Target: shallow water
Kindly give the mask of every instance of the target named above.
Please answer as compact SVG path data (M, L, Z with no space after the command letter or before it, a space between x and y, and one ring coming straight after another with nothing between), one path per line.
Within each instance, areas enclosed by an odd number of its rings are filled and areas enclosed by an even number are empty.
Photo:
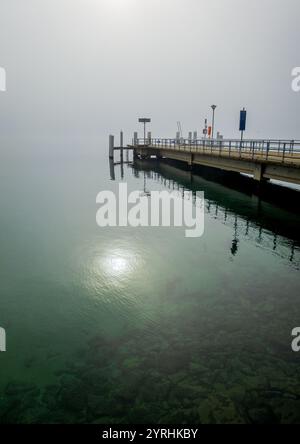
M124 166L124 178L130 190L192 189L204 191L206 199L205 235L198 239L185 239L183 229L165 228L134 229L130 228L100 229L96 224L96 196L100 190L116 190L121 179L121 167L115 167L116 181L111 180L106 144L98 141L71 144L57 143L53 152L42 143L34 141L26 156L19 145L6 153L0 167L2 187L0 195L1 212L0 227L1 251L0 326L7 330L7 353L0 353L0 422L33 422L128 423L251 423L300 422L300 355L291 351L291 330L300 324L299 288L300 282L299 217L255 197L203 178L164 164L142 163Z

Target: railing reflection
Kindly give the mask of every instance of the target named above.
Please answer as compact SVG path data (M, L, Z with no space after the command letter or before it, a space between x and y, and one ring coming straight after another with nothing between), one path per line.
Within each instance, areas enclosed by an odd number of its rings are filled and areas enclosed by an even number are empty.
M255 218L255 211L251 218L238 213L225 205L224 202L219 202L206 197L206 214L216 220L218 220L227 226L232 227L233 233L230 248L230 253L232 257L236 257L242 248L241 243L241 238L249 240L259 247L270 251L283 259L288 260L295 268L300 269L300 244L298 240L284 236L276 232L271 230L259 220ZM190 176L191 187L182 184L177 180L168 177L161 172L147 169L146 171L143 169L144 161L142 165L137 167L133 165L133 173L136 178L140 178L141 172L149 180L158 182L165 188L183 192L193 190L193 197L195 202L197 191L193 189L193 178L190 172L177 171L182 175ZM260 202L258 199L257 206L258 213L260 210ZM228 191L224 186L224 192L228 193ZM175 170L177 168L171 167Z
M247 217L236 210L231 208L224 203L225 199L219 201L208 198L206 192L206 215L216 220L220 221L224 225L232 227L232 241L230 247L230 253L232 257L237 257L242 247L241 238L249 240L259 247L270 251L283 259L288 260L295 268L300 269L300 241L288 236L288 228L285 235L280 234L274 230L272 230L265 224L255 217L255 210L253 209L252 217ZM174 167L171 167L173 171L182 177L182 181L186 182L186 178L190 178L190 186L180 183L180 179L175 179L166 174L156 170L155 164L147 164L144 162L138 165L132 161L120 162L114 162L110 160L110 172L112 181L116 179L115 171L115 167L120 166L122 181L124 178L124 165L129 166L134 177L143 181L144 191L146 190L147 184L147 180L160 183L165 188L174 191L180 191L183 195L187 191L193 191L193 201L196 202L196 195L197 191L193 185L194 178L191 172L183 171ZM259 213L260 203L258 199L256 209ZM224 194L229 192L224 186ZM283 226L281 231L285 231ZM147 191L147 195L151 194Z

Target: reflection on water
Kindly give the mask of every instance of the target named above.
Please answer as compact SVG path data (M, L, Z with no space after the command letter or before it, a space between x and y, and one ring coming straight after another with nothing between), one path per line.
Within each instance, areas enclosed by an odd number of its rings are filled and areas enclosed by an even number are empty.
M116 312L120 310L124 311L124 304L137 303L137 299L134 292L129 293L127 289L130 284L141 271L143 266L143 260L139 251L134 247L134 243L123 240L119 245L117 241L113 239L109 242L103 240L100 246L93 243L87 243L84 248L79 249L77 255L78 259L77 267L79 272L83 272L81 281L90 296L95 300L99 300L105 302L110 312L114 310ZM127 316L126 312L122 312L122 317Z
M129 271L129 266L128 259L127 259L123 257L118 254L119 255L114 255L105 258L104 266L107 274L111 274L113 276L117 277Z
M133 273L135 267L136 261L136 257L127 251L121 250L114 250L108 252L101 257L95 260L95 268L99 267L99 269L103 270L107 277L112 277L117 279L121 277L125 274L128 275Z
M176 189L182 192L193 190L195 199L197 190L205 191L206 205L206 212L208 216L218 220L232 228L233 234L232 244L230 250L233 256L237 255L239 248L239 236L245 237L256 244L259 247L269 249L283 258L288 259L298 270L300 265L300 240L299 229L300 217L291 213L287 213L285 222L289 221L286 226L283 224L276 226L276 214L274 214L273 220L271 225L269 220L264 218L263 210L268 214L269 210L268 207L262 208L263 203L256 196L252 196L247 200L247 196L244 196L244 201L240 207L235 205L228 206L226 195L230 190L223 187L223 193L216 193L213 189L216 184L211 184L200 177L165 163L158 164L155 162L143 162L137 161L133 169L133 173L135 177L139 177L141 168L145 168L143 173L146 187L146 176L149 180L158 182L168 189L172 191ZM277 231L284 234L284 236L279 235ZM215 199L210 199L211 194ZM273 230L268 229L271 226Z
M108 167L106 159L89 160L61 166L61 176L55 163L47 172L34 169L38 182L45 181L47 195L42 197L40 189L27 178L26 185L27 201L19 209L27 223L19 226L8 201L2 200L3 214L1 262L1 322L8 332L8 354L1 354L0 422L5 423L142 423L172 424L207 423L300 423L300 377L299 356L291 351L291 332L300 320L299 287L299 215L277 207L238 187L234 189L218 182L162 162L139 162ZM164 228L132 229L99 229L95 223L95 198L101 188L116 191L118 182L124 178L130 189L148 193L153 190L205 191L206 201L205 235L198 239L186 239L181 229ZM47 205L43 212L37 210L45 200Z

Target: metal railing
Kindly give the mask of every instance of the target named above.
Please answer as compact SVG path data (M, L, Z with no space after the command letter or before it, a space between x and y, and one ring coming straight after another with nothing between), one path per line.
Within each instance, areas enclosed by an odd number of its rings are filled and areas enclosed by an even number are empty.
M253 139L244 140L232 139L199 139L195 140L183 139L166 139L155 138L151 139L139 139L133 141L133 145L149 148L171 149L193 153L197 153L215 155L224 157L241 158L243 159L275 162L296 164L300 166L300 141L293 140Z

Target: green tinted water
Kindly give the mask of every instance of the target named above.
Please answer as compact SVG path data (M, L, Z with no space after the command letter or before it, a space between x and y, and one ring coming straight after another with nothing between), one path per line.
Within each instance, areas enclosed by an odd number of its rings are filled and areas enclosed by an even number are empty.
M205 235L198 239L185 239L184 230L163 228L135 229L130 228L100 229L96 224L96 196L100 190L117 190L120 179L120 167L116 167L116 181L111 181L106 145L87 144L70 147L63 156L63 143L51 156L42 144L29 151L31 155L11 154L3 157L1 165L0 274L1 282L0 305L0 324L7 332L7 352L0 354L0 422L161 423L300 422L300 355L291 351L291 330L300 324L299 217L245 194L195 176L191 182L189 173L164 165L139 164L136 168L124 166L124 180L132 190L155 190L181 188L205 191L206 200Z

